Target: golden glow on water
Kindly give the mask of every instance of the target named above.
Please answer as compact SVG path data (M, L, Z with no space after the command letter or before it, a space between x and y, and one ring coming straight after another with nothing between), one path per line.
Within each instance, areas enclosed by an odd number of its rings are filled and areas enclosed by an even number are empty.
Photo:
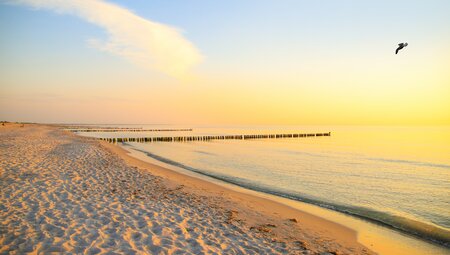
M371 127L367 128L337 127L332 129L337 131L333 133L333 138L337 141L332 143L339 147L338 149L343 151L365 153L369 155L387 158L431 162L436 162L446 164L450 164L450 131L450 127L446 126L424 127L410 127L404 126L402 127ZM340 128L344 131L340 133Z

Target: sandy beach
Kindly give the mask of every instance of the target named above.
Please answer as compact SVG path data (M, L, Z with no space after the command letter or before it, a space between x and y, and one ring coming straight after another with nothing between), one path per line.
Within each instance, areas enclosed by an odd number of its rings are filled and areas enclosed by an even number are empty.
M374 254L370 250L358 243L355 232L348 228L315 216L272 201L242 193L133 158L120 147L90 138L79 137L69 132L48 126L8 124L0 128L0 254L47 254L51 253L122 254Z

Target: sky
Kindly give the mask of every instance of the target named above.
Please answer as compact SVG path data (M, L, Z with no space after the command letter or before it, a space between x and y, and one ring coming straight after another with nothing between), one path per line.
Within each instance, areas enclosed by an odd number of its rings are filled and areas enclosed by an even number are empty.
M320 0L315 1L293 0L245 0L212 1L190 0L155 1L139 0L127 1L73 0L0 0L0 120L54 123L107 123L235 125L450 125L450 3L446 0L410 1ZM408 46L395 55L397 43L408 42Z

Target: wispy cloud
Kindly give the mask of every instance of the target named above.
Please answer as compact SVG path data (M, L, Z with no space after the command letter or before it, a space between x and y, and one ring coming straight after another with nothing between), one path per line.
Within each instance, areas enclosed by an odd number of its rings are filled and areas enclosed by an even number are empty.
M39 9L47 9L62 14L68 14L75 15L89 22L105 29L108 36L105 40L95 39L90 39L88 42L91 46L124 58L140 66L157 71L179 78L184 78L189 76L189 70L201 61L202 57L198 50L193 45L193 44L183 37L179 30L170 26L145 19L120 6L100 0L17 0L6 2L30 6Z

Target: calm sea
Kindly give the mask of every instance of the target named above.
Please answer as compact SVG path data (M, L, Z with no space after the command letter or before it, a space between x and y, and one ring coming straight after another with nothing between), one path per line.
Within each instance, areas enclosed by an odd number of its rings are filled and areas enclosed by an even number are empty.
M150 132L86 133L82 135L101 137L114 137L167 136L230 134L255 134L317 132L332 132L330 137L295 138L250 140L214 140L206 142L176 142L126 143L133 149L143 152L148 156L165 163L250 189L279 196L314 204L356 216L385 225L431 240L450 246L450 127L400 127L292 126L203 127L179 126L179 128L193 128L192 132ZM141 126L145 128L174 128L174 126Z

